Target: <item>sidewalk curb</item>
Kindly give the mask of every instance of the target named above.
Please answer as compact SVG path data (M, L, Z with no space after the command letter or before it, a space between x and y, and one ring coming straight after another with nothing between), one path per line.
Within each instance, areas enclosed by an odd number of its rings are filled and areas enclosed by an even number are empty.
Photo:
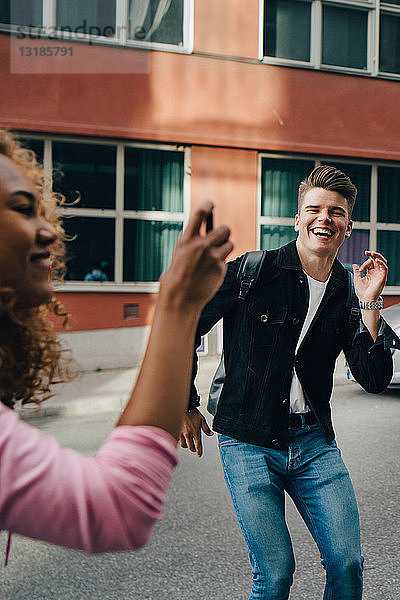
M76 380L55 387L53 397L39 406L30 405L17 409L22 419L26 421L33 421L39 418L56 418L74 416L93 415L108 412L115 412L119 414L125 406L138 374L139 368L114 369L82 373ZM196 382L201 399L202 408L206 409L208 394L211 382L220 360L220 356L200 357L200 367ZM342 386L350 383L347 377L347 372L342 355L338 360L334 378L334 386Z

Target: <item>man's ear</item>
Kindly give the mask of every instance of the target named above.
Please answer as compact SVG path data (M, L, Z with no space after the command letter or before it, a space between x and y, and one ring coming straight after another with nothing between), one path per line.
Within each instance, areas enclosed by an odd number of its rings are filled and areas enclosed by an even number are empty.
M299 230L299 215L297 214L295 216L294 229L297 233Z
M350 220L348 224L346 229L345 236L347 238L349 238L351 234L353 226L353 222Z

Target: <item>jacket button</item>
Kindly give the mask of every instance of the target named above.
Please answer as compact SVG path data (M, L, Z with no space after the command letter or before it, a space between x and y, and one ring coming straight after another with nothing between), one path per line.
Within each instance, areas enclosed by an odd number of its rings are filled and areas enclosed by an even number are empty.
M305 280L304 279L301 275L299 278L299 283L302 284L303 284Z
M273 439L272 442L271 442L274 447L280 446L279 445L279 440L277 439Z
M261 322L266 323L268 320L268 315L264 314L262 316L261 314L260 320L261 318Z
M286 397L284 400L283 398L282 405L284 405L284 406L288 403L288 399Z
M294 317L292 322L294 326L297 326L299 323L299 319L296 317Z

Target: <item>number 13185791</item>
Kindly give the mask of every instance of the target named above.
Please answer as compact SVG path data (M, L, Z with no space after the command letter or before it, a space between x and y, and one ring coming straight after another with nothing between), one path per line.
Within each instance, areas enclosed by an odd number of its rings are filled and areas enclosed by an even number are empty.
M63 46L20 46L19 51L20 55L26 57L40 57L60 56L64 57L69 56L73 56L73 47Z

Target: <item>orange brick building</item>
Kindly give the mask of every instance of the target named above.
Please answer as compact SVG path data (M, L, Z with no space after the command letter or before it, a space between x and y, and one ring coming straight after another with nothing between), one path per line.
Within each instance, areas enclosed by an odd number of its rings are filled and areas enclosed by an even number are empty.
M117 0L81 2L60 0L0 1L0 125L18 131L26 144L36 150L47 167L57 169L53 186L74 201L78 189L81 201L64 209L66 229L71 235L67 280L58 293L73 317L68 338L84 368L126 366L139 361L151 320L160 274L169 262L174 243L192 208L206 197L215 200L215 221L231 225L236 256L249 249L275 247L295 237L292 224L296 208L297 183L318 163L337 164L350 175L360 190L353 235L339 254L343 262L361 262L364 248L380 249L390 261L390 273L385 295L386 306L400 300L400 143L400 46L400 1L365 0L217 0Z

